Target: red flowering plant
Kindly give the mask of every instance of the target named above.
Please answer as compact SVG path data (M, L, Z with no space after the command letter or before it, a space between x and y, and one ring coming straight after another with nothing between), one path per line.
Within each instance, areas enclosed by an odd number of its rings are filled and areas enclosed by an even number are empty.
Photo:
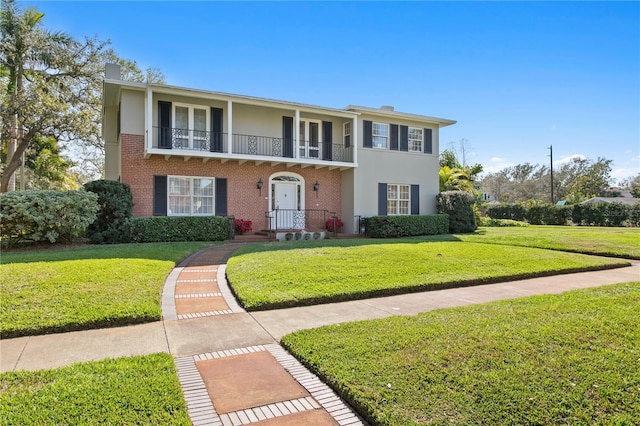
M248 232L252 231L252 221L248 220L239 219L235 219L235 230L237 233L241 233Z
M338 230L342 228L345 224L338 218L331 218L326 221L326 228L329 232L333 232ZM337 229L334 229L334 221L335 219L335 224Z

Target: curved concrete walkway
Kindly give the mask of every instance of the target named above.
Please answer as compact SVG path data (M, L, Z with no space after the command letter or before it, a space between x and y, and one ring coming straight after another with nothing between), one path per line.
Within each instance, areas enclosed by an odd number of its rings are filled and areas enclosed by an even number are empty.
M297 330L344 322L400 315L411 315L435 309L548 293L559 293L570 290L640 280L640 262L632 261L632 266L610 270L570 274L461 288L279 310L247 313L237 303L226 283L225 264L231 253L239 247L235 242L205 249L191 256L175 268L166 279L162 299L163 321L133 326L9 339L0 342L0 371L49 369L79 362L168 351L174 356L191 419L195 425L210 424L240 425L245 424L285 425L364 424L362 420L326 386L276 343L284 334Z

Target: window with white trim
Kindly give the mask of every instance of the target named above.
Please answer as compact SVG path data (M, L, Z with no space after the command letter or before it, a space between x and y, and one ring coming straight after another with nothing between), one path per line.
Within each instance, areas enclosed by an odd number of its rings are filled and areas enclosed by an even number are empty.
M348 121L343 123L343 139L344 147L347 148L351 146L351 130L352 122Z
M389 129L389 125L387 124L372 122L372 147L377 148L388 149Z
M406 215L410 214L410 185L400 184L387 184L387 215Z
M422 152L423 148L423 144L424 136L423 138L424 129L420 128L410 127L408 129L408 150L412 152Z
M205 177L190 177L168 176L168 216L186 216L209 215L214 215L214 179Z
M210 108L203 106L173 103L173 121L172 126L174 130L174 147L179 148L202 149L208 143L209 135L208 131L210 124Z

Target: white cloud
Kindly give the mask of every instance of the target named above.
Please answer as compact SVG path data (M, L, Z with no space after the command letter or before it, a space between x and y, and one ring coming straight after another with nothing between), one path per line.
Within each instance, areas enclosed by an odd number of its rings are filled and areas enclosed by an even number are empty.
M492 162L497 163L505 162L506 160L502 158L498 157L493 157L488 161Z
M581 159L583 160L588 158L585 155L581 154L572 154L574 155L567 156L560 159L554 161L554 165L567 163L575 159Z

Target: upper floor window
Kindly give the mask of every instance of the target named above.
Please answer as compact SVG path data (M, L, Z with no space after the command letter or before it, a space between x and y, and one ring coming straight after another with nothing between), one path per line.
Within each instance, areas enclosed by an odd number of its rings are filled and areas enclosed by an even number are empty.
M344 123L344 131L343 133L344 137L343 141L344 143L344 147L347 148L351 146L351 130L352 122L348 121Z
M406 215L410 214L410 185L398 184L387 184L387 215Z
M373 147L386 149L388 148L389 132L389 125L387 124L373 122L372 125L372 141Z
M214 179L203 177L188 177L168 176L168 215L186 216L201 215L214 215Z
M209 108L203 106L199 106L182 104L174 104L173 124L174 134L174 147L179 148L192 148L201 149L199 145L208 142L209 114Z
M423 139L424 141L423 134L424 130L421 128L408 127L408 150L414 152L423 152Z

